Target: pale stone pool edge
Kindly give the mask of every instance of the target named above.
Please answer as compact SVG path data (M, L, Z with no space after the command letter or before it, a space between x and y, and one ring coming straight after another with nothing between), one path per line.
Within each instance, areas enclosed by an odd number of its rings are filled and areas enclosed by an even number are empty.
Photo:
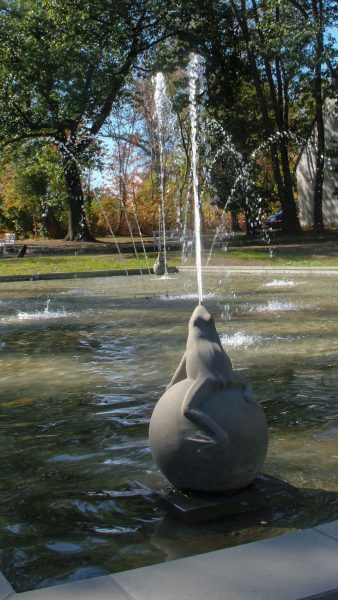
M338 520L316 527L234 547L105 576L21 593L16 593L4 577L0 575L0 600L249 600L253 597L257 600L308 600L312 598L332 600L338 599Z

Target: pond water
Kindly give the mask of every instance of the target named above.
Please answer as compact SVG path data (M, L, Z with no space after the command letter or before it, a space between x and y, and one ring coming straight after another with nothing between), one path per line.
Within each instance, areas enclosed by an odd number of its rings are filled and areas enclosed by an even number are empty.
M163 392L185 349L188 319L197 302L195 277L187 272L164 279L149 277L119 277L1 284L0 299L0 459L1 463L0 568L17 592L118 571L235 545L337 518L338 513L338 275L228 274L222 269L204 276L205 304L215 318L218 332L235 368L244 369L258 399L262 402L268 421L270 441L264 472L282 480L271 508L204 524L186 525L167 516L157 500L156 492L170 487L153 462L148 445L148 424L154 404Z

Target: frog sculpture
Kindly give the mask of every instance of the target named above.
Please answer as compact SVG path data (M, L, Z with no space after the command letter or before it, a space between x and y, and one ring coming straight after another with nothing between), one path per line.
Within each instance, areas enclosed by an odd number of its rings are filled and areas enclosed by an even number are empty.
M165 260L162 252L159 252L159 253L153 267L154 274L157 275L161 276L165 274L166 268Z
M153 456L162 472L175 487L182 490L217 492L239 490L249 485L254 479L265 459L267 448L267 426L264 414L259 404L254 398L250 387L242 374L234 371L230 359L225 352L218 336L213 318L204 306L200 303L193 312L189 324L186 351L165 392L156 405L151 418L149 433L150 445Z

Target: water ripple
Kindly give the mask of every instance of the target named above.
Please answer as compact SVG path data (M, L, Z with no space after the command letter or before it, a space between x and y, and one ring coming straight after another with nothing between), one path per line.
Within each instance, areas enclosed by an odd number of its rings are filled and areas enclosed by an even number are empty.
M303 307L301 305L291 301L284 302L276 300L271 300L264 304L255 306L251 308L250 312L276 312L297 311L302 310Z
M263 339L261 336L256 335L252 335L239 331L234 334L230 335L226 334L221 334L220 338L222 345L228 348L230 347L232 348L243 347L245 348L250 345L257 344L261 343Z
M292 287L296 285L299 285L300 282L296 282L293 280L275 279L271 281L264 284L263 285L262 287L273 288L283 288Z
M162 301L168 301L189 300L198 300L198 294L196 293L188 293L184 294L179 294L161 295L158 297L153 300ZM216 295L212 292L211 292L207 294L204 294L204 300L212 298Z
M122 535L130 533L134 533L138 531L140 528L140 526L132 528L133 527L116 526L111 528L99 527L94 527L94 531L97 533L107 535Z

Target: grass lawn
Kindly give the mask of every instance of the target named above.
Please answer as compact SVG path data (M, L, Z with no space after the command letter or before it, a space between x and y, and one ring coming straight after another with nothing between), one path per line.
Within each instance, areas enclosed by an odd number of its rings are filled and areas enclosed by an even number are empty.
M215 250L209 264L223 266L241 266L292 267L338 267L338 242L325 242L318 244L296 244L285 246L281 245L272 247L240 247L230 246L227 251ZM128 269L147 268L147 263L143 254L139 253L139 260L129 253L122 256L115 254L96 255L84 254L74 255L28 256L20 259L13 257L0 258L0 276L23 275L32 275L50 273L91 271L102 271L116 269L124 270ZM178 266L181 264L181 251L171 251L167 253L168 267ZM148 253L148 263L151 269L158 253ZM208 255L206 251L202 264L206 264ZM189 261L184 265L194 265L194 258Z
M13 258L7 258L0 261L0 276L21 275L74 272L93 271L100 271L116 269L120 269L124 270L128 269L147 268L147 264L144 255L139 260L132 256L126 255L125 259L121 259L120 255L73 255L71 256L57 256L27 257L21 259ZM156 254L148 254L148 262L151 269L155 261ZM174 266L176 261L168 260L168 266Z
M338 267L338 242L329 242L321 244L311 244L283 246L247 248L230 247L226 252L216 251L213 255L210 264L216 264L252 266L289 267Z

